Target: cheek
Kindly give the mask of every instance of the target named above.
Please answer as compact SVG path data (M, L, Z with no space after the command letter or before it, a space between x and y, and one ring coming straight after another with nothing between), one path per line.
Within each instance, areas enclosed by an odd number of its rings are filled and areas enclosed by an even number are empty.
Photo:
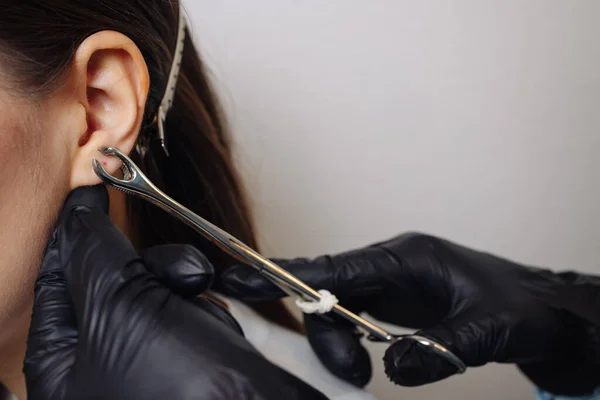
M68 190L68 165L64 151L60 151L60 144L53 136L53 132L35 128L35 124L27 124L15 119L0 116L0 181L0 247L2 251L0 258L0 326L6 326L30 311L33 288L48 233L52 226ZM0 347L10 334L10 330L0 331Z
M12 204L18 199L17 204L23 205L45 199L49 201L49 192L53 192L51 197L60 196L61 189L66 189L69 175L68 164L68 154L64 146L64 141L60 134L54 131L51 125L36 121L26 117L28 111L23 111L21 119L17 117L13 111L12 116L0 116L0 161L2 165L0 172L0 205Z

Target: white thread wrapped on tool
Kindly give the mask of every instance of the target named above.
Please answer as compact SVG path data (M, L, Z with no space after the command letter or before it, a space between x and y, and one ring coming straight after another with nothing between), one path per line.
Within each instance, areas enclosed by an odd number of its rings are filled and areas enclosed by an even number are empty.
M323 314L331 311L333 308L339 301L335 295L330 292L326 290L317 290L321 297L320 301L311 300L307 301L299 299L296 299L296 304L304 313L309 314L316 313Z

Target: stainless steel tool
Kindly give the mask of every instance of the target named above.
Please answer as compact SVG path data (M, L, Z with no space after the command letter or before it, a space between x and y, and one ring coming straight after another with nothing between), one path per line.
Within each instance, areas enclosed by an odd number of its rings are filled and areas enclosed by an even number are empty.
M288 272L223 230L202 218L174 200L161 191L146 177L132 160L116 148L106 147L99 150L103 155L118 157L122 163L121 170L123 174L123 179L117 178L107 173L98 160L93 160L93 169L100 179L108 186L132 195L142 197L180 219L223 250L243 263L253 267L289 295L295 295L305 300L310 299L316 301L321 301L321 294ZM411 340L419 343L444 358L456 367L461 374L466 370L465 364L455 355L444 346L428 338L416 335L394 335L337 304L332 309L332 311L368 333L368 340L392 343L399 340Z

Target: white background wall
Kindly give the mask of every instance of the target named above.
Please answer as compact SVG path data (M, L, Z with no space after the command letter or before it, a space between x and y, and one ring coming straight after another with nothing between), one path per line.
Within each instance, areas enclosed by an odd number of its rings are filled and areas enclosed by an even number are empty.
M213 74L228 111L238 144L239 161L254 201L265 253L280 256L309 256L356 247L409 230L426 231L525 262L600 273L600 132L600 2L596 0L252 0L187 0L187 9L194 23L194 35ZM531 399L531 386L510 366L490 366L469 371L466 375L423 388L409 389L393 387L379 370L369 389L381 399ZM379 367L383 345L372 345L375 363Z

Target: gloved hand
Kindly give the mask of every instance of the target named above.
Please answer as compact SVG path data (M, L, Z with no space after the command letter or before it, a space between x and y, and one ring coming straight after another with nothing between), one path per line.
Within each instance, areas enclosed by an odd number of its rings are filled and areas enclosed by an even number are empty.
M35 302L24 368L29 400L106 399L116 400L157 399L325 399L323 395L291 375L268 362L244 338L235 320L223 309L205 298L187 299L208 289L213 273L212 265L195 248L187 246L160 246L138 253L106 215L108 200L104 187L76 189L68 198L56 229L48 245L35 290Z
M559 306L566 301L555 294L568 285L566 276L543 270L530 268L484 253L469 249L439 238L420 234L408 234L366 248L334 256L320 257L314 260L275 261L315 289L326 289L335 294L342 305L357 313L364 312L379 320L405 327L419 329L417 334L437 341L451 350L469 366L480 366L489 362L517 363L539 387L560 394L586 394L600 383L600 357L592 355L592 349L599 349L592 324L571 311ZM308 339L323 364L334 374L357 384L364 384L370 379L371 369L368 356L352 326L333 314L305 316ZM414 341L399 341L389 347L384 358L386 372L390 379L399 385L414 386L441 380L456 373L455 367ZM274 299L284 296L281 291L251 268L240 266L225 271L222 277L222 289L229 295L246 301ZM580 302L572 307L588 314L600 315L600 304L586 306ZM559 367L561 372L550 378L542 371Z

